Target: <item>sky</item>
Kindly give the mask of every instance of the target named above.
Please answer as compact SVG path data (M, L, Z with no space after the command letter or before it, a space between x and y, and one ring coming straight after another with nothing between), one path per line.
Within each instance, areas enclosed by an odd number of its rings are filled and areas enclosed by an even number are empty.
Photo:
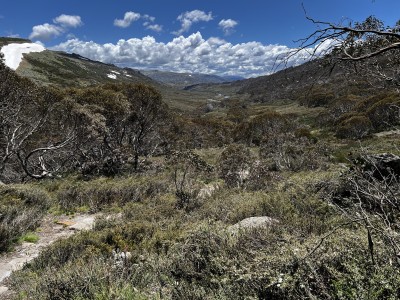
M43 45L49 49L77 53L88 58L108 63L140 69L155 69L182 72L204 73L220 75L237 75L245 77L253 77L271 73L275 68L277 60L290 50L299 46L298 40L313 32L316 28L305 16L305 12L314 19L339 23L347 20L360 21L373 14L388 25L393 25L400 17L400 0L281 0L277 1L257 0L88 0L13 0L2 3L0 10L0 36L8 36L28 38ZM300 58L291 62L295 64L302 60Z

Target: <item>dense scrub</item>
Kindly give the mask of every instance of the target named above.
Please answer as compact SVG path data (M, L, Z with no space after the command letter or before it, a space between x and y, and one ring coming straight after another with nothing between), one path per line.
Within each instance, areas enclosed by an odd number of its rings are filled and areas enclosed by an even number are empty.
M337 195L349 186L338 178L338 170L281 174L288 177L281 183L272 182L268 192L235 188L221 187L205 198L198 198L197 205L188 210L177 206L180 200L174 193L174 183L167 169L164 174L165 188L151 193L144 193L141 199L133 198L122 206L117 196L130 193L131 187L121 183L128 182L132 185L146 182L151 186L163 178L144 177L107 181L95 179L86 186L101 184L104 194L118 203L120 216L97 219L94 231L84 232L52 245L35 260L13 276L11 283L22 298L53 299L165 299L241 299L245 298L264 299L352 298L395 299L399 294L397 282L400 278L394 254L379 231L372 231L374 249L372 261L368 240L368 231L363 222L354 222L339 214L333 205L340 205L349 210L349 203L338 204ZM237 230L230 226L246 218L256 216L270 216L278 222L270 226ZM47 183L41 187L56 193L63 193L65 187ZM119 195L104 192L119 190Z
M317 106L321 105L327 107L327 111L320 116L320 120L331 126L332 130L338 138L361 139L375 132L394 129L400 124L400 100L398 92L380 92L377 94L372 93L365 95L360 91L352 90L353 94L340 94L336 97L332 97L330 90L324 90L320 87L317 94L312 90L303 96L305 100L299 102L310 107L316 106L314 99L319 99ZM323 97L328 97L330 101L325 101Z

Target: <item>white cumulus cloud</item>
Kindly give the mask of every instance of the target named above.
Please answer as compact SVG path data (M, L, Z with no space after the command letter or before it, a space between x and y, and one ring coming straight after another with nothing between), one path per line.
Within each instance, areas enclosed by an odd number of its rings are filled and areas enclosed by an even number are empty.
M237 75L245 77L251 77L269 74L276 70L277 64L282 63L287 54L294 49L281 45L265 45L259 42L253 42L233 44L219 38L203 39L202 34L198 32L185 37L180 35L169 42L158 42L154 37L148 36L141 39L135 38L126 40L122 39L115 43L99 44L92 41L88 42L77 39L72 39L60 44L52 49L79 54L90 59L123 66L141 69L156 69L180 72L193 72L223 75ZM311 56L305 52L301 52L292 56L286 66L302 63Z
M161 32L163 30L163 26L158 24L152 24L148 22L144 22L146 23L143 23L143 26L147 29L157 32Z
M161 32L163 30L163 26L158 24L155 24L155 17L146 14L144 15L130 11L126 12L123 19L115 19L114 21L114 25L122 28L126 28L130 26L132 23L141 19L144 20L143 26L147 29L157 32Z
M136 12L129 11L124 14L124 18L122 19L115 19L114 21L114 25L120 27L125 28L129 27L132 23L140 19L141 17L142 16L138 13L134 13Z
M69 15L63 14L53 19L53 23L58 24L64 27L70 27L75 28L83 25L83 23L80 16L74 15Z
M68 32L69 28L75 28L83 25L83 23L80 16L63 14L53 19L53 24L46 23L39 25L33 26L32 31L29 37L29 39L37 41L45 41L59 36L67 32Z
M194 10L192 11L188 11L182 14L177 17L177 20L181 22L181 27L178 31L172 32L172 33L176 35L180 35L185 32L189 31L189 30L194 23L203 22L207 22L213 20L213 17L211 12L208 13L208 14L203 11L198 10Z
M29 39L34 40L48 40L55 37L59 36L63 33L63 29L57 25L45 23L46 24L38 25L34 26L31 33L29 37Z
M219 26L223 31L225 35L228 35L232 33L234 28L238 25L238 22L234 20L230 19L223 19L219 22Z

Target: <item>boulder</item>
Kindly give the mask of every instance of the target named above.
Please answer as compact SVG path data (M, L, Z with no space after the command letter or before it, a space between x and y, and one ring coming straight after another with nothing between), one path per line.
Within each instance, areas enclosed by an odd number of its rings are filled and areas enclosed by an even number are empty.
M269 227L278 223L280 222L276 219L266 216L263 216L259 217L251 217L244 219L237 223L229 227L228 230L233 233L235 233L241 230L254 229L258 228Z

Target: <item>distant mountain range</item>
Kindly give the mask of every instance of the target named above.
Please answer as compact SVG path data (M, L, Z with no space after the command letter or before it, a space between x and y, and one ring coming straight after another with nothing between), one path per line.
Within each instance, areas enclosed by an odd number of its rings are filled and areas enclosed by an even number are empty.
M217 84L219 83L230 82L243 79L242 77L236 76L221 76L204 74L196 73L180 73L164 71L154 70L140 70L143 74L159 82L172 86L179 88L186 88L184 87L200 84L206 84L213 83Z

